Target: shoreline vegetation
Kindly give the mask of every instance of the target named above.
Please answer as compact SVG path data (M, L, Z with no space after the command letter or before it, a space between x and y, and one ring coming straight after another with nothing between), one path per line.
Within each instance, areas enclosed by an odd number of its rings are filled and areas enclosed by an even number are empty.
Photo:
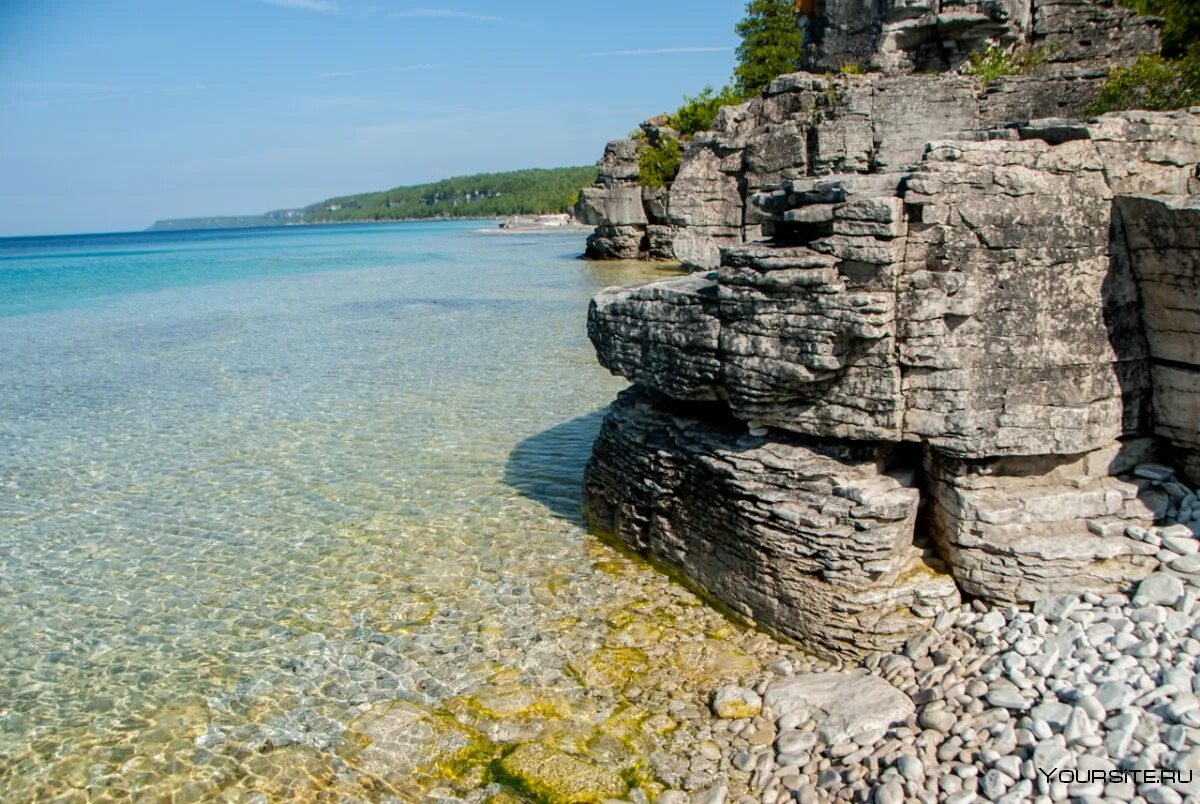
M397 187L387 190L334 197L302 208L271 211L260 215L244 215L159 219L145 231L174 231L204 229L271 227L302 224L392 222L423 220L481 220L563 214L577 201L581 189L595 181L598 169L594 165L534 169L466 175L423 184Z

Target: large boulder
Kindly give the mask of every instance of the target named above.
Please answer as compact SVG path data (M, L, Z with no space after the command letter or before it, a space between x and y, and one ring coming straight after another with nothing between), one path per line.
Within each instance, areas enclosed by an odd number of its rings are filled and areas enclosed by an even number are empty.
M931 623L934 616L959 600L952 580L912 542L918 497L911 473L890 471L891 449L868 443L806 443L793 439L750 435L734 420L717 421L718 410L682 409L673 414L662 401L634 388L624 393L608 412L585 475L585 503L591 522L637 549L669 564L743 616L828 653L860 654L874 650L888 650Z

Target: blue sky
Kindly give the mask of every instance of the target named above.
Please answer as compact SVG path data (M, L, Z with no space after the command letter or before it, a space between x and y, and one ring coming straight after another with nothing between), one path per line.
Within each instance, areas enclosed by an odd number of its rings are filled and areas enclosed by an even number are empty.
M0 235L142 229L157 218L252 213L310 203L327 197L475 172L596 162L606 140L628 133L642 118L676 107L684 94L727 81L734 62L734 24L743 14L743 3L702 0L609 0L556 3L519 0L198 0L0 0Z

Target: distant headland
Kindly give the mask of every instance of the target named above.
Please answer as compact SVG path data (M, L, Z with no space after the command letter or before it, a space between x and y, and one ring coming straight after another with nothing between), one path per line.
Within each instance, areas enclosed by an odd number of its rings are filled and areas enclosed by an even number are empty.
M163 231L220 228L242 228L317 223L385 221L460 218L498 218L563 213L577 201L581 189L597 180L596 166L579 166L476 174L445 179L436 182L331 198L302 208L276 210L256 215L195 217L157 220L147 231Z

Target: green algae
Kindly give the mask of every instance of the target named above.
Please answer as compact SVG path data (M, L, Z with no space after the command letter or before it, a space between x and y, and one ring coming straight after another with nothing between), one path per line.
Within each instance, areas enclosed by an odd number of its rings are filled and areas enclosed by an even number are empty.
M626 781L620 776L541 743L523 743L492 764L493 779L542 804L598 804L606 800L624 796L630 788Z
M405 701L397 700L378 704L352 721L346 732L344 745L339 751L339 756L360 774L366 787L385 790L423 790L439 784L455 783L470 787L482 782L487 766L500 750L479 732L459 722L445 712L427 709Z
M571 707L562 695L537 690L514 683L504 683L478 689L473 694L450 699L443 706L461 719L478 722L490 720L497 721L543 719L566 719L572 716Z
M639 759L621 771L621 776L631 789L640 789L644 791L649 799L654 800L666 789L666 785L661 782L653 772L647 762Z
M574 659L568 663L567 668L571 674L585 686L612 689L624 689L649 672L651 668L645 650L634 647L604 646L588 655Z

